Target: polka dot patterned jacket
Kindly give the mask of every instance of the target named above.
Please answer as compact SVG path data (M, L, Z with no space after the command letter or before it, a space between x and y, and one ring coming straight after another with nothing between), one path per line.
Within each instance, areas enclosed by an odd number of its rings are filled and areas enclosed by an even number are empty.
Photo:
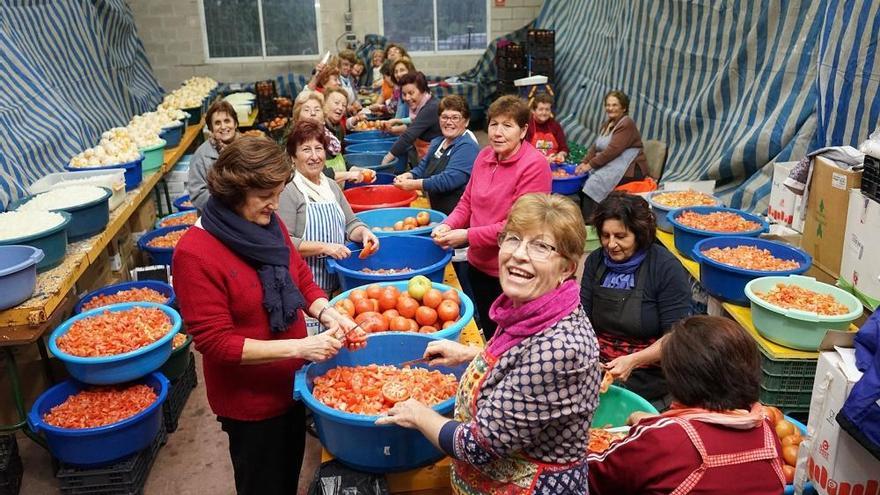
M598 365L598 347L594 331L582 307L578 308L551 327L524 340L499 356L492 356L485 351L472 362L462 379L457 400L451 454L455 459L451 482L456 493L496 493L587 494L587 457L588 431L597 404L601 375Z

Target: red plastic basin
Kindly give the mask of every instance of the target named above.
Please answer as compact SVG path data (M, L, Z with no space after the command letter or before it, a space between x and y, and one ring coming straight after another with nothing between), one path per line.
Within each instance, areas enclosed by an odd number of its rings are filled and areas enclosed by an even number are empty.
M366 186L345 190L344 194L354 213L370 210L383 208L402 207L409 206L417 197L416 191L404 191L392 185L377 185L375 186Z

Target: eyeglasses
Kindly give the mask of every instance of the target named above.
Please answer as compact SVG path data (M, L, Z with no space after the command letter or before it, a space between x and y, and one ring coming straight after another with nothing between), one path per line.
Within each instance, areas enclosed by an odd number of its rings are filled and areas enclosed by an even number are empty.
M454 123L456 123L460 122L464 120L462 116L460 115L440 115L439 119L441 120L439 121L446 121Z
M530 259L537 261L546 261L554 252L558 252L556 247L539 240L532 240L526 243L526 252ZM514 234L501 232L498 237L498 244L501 251L507 253L512 253L516 251L523 242L521 238Z

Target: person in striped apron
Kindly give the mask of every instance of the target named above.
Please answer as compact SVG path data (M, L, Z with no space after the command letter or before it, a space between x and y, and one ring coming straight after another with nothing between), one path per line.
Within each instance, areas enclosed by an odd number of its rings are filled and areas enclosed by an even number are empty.
M337 275L328 272L326 264L328 257L339 259L347 258L352 253L345 244L347 240L363 243L373 243L378 247L379 241L366 225L356 217L338 185L323 174L326 157L326 137L321 126L311 121L301 121L292 129L287 142L287 150L293 159L295 170L293 181L287 185L281 196L278 213L289 229L292 241L305 260L312 272L316 282L328 295L339 289L340 283Z

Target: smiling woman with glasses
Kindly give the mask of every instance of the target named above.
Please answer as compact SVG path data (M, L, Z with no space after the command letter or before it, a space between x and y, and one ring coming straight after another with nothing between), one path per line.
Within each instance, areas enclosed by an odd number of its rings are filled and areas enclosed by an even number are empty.
M439 121L442 134L431 141L426 155L412 171L397 176L394 181L394 185L403 190L422 190L426 192L432 208L448 215L454 209L462 195L470 177L474 161L480 149L475 136L468 129L470 115L468 105L463 97L456 95L444 97L439 106Z
M450 479L456 493L548 493L587 494L587 434L598 400L600 377L596 336L580 303L578 285L573 276L581 257L586 236L578 206L566 197L540 193L526 194L516 201L498 238L498 258L502 295L493 303L489 314L499 323L497 331L484 350L447 340L430 342L424 354L431 365L455 366L470 361L457 392L454 420L449 420L414 399L396 404L377 424L393 424L417 429L454 460Z

